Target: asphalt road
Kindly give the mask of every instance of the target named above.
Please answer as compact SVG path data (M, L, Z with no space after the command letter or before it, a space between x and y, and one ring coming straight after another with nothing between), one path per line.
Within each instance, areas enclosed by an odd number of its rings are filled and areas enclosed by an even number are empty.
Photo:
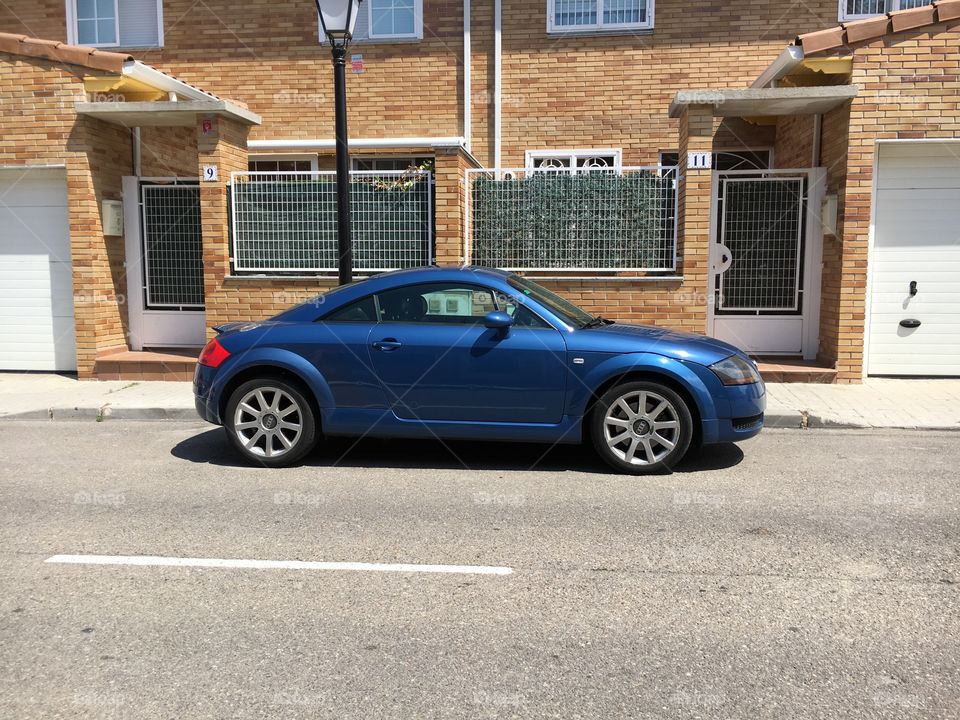
M960 434L892 432L769 431L741 447L724 446L695 458L672 475L643 479L612 475L580 449L523 446L380 442L339 443L316 454L305 467L271 472L237 465L219 430L197 423L5 422L0 431L0 718L493 718L960 718ZM472 565L513 568L508 575L50 564L43 561L56 554Z

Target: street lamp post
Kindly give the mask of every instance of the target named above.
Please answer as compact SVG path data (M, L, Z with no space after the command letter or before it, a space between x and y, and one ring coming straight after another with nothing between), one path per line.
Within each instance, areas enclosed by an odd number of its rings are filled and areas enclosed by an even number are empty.
M346 94L346 51L353 34L361 0L315 0L324 32L331 44L334 73L337 188L339 282L342 286L352 281L352 243L350 213L350 163L348 141Z

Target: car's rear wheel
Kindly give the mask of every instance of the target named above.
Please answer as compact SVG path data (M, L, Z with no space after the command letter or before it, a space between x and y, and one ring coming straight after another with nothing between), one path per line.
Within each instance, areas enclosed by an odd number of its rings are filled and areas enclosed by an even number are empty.
M590 430L596 450L605 461L619 471L634 474L645 474L669 471L684 455L689 447L693 436L693 420L689 409L683 399L672 389L658 383L639 381L615 386L603 394L594 407Z
M280 467L292 465L302 459L314 446L316 439L316 423L312 407L301 387L276 378L264 378L245 382L232 393L224 413L224 425L229 441L250 463L270 467Z

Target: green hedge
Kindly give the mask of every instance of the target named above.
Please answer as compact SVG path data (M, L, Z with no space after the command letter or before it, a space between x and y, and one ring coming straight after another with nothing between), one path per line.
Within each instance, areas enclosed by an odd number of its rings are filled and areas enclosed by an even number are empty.
M673 174L662 177L648 170L625 174L603 172L575 175L560 173L532 173L522 179L502 180L479 176L472 187L472 231L475 262L482 265L525 268L576 268L580 267L669 269L673 265L674 252L676 192Z

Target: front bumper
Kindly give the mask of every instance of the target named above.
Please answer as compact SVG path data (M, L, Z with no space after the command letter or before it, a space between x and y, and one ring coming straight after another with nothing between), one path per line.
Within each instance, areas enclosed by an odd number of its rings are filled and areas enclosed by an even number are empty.
M724 386L719 397L715 397L718 418L703 420L703 437L704 443L738 442L755 436L763 429L767 395L763 381L754 384L738 386Z

